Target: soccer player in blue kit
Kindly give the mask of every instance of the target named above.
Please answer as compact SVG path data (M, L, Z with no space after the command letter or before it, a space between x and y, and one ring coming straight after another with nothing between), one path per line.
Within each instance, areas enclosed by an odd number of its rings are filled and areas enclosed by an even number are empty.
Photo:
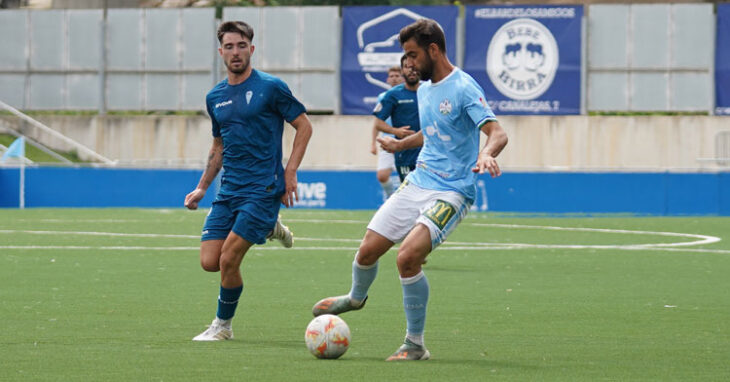
M421 130L418 112L417 90L420 83L419 75L412 66L406 65L406 56L401 57L401 69L405 82L393 87L386 92L376 105L373 111L375 117L375 128L385 133L392 134L400 139L414 134ZM394 153L396 169L402 183L405 178L416 166L416 160L420 151L420 147L416 147ZM389 117L391 121L391 125L385 122Z
M392 134L382 133L378 130L376 126L373 126L371 140L371 153L377 156L376 178L380 184L383 191L383 200L385 200L393 194L397 186L391 179L392 172L395 168L395 163L394 154L378 148L376 139L380 135L392 136ZM393 66L388 69L388 75L386 82L391 88L404 82L402 74L402 70L400 66ZM378 95L377 101L380 102L387 91L384 91ZM392 122L389 118L385 122L390 126Z
M483 91L473 78L451 64L446 56L444 32L434 20L421 19L400 30L399 39L407 57L407 65L412 65L424 81L418 89L418 98L421 132L400 140L385 137L380 144L389 151L400 151L422 145L416 169L410 173L399 189L376 213L369 224L352 266L352 282L350 291L347 295L325 298L313 306L313 315L338 314L363 308L368 297L368 291L377 274L378 259L396 243L401 241L396 261L403 292L403 304L407 323L406 336L402 345L389 357L388 361L430 359L430 353L424 345L424 332L429 291L429 285L421 265L426 256L442 243L466 215L475 198L477 175L487 172L493 177L499 176L501 171L495 158L507 144L507 137L485 100ZM480 131L487 135L486 145L479 150Z
M244 255L253 244L264 244L267 238L280 240L286 248L292 245L291 232L277 220L280 203L290 208L298 198L297 189L297 171L312 133L312 128L304 107L292 94L285 83L272 75L253 69L251 65L253 30L248 24L238 21L229 21L220 25L217 34L220 43L219 52L227 69L227 78L215 86L206 96L207 110L212 122L213 143L209 153L207 166L196 188L185 197L184 206L194 210L222 167L224 171L219 192L206 219L202 233L200 252L201 265L204 270L222 273L216 317L206 331L193 338L194 341L215 341L233 338L231 324L243 286L240 268ZM282 165L282 137L285 120L296 130L292 150L285 170Z

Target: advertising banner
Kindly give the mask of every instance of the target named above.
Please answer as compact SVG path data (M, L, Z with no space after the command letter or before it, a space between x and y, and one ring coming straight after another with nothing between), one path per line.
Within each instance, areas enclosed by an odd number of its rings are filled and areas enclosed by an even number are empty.
M466 34L464 68L482 87L495 114L534 115L543 114L554 115L579 114L581 109L581 34L583 6L531 6L466 6Z
M726 3L717 5L716 49L715 76L716 101L715 115L730 115L730 4Z
M341 88L342 114L370 114L376 104L378 94L390 88L386 81L388 67L400 65L400 59L403 53L399 40L399 33L402 28L421 18L430 18L439 23L446 35L447 56L455 63L456 37L458 6L422 6L404 7L374 6L372 7L343 7L341 75Z

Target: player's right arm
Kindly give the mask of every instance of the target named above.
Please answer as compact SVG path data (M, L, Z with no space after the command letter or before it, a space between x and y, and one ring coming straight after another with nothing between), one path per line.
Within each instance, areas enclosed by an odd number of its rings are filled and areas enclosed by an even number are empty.
M382 98L380 98L374 109L372 114L375 115L374 128L380 131L394 135L399 138L403 138L408 136L414 134L414 131L410 130L410 126L406 126L394 127L385 122L394 113L397 103L397 101L391 90L389 90L383 94Z
M206 191L216 177L222 167L223 155L223 142L222 137L214 137L213 143L209 152L207 164L205 170L202 175L196 188L191 192L186 195L184 203L185 207L192 210L197 209L199 203L205 195Z
M371 154L376 155L377 153L376 139L378 134L378 129L375 127L372 128L371 141L371 148L370 150Z
M421 130L409 136L402 139L397 140L390 137L377 138L377 141L381 144L381 148L386 151L392 153L409 149L420 147L423 145L423 136Z
M389 125L383 120L376 116L375 119L374 128L377 130L392 134L399 138L404 138L411 135L415 133L413 130L410 130L410 126L393 127Z

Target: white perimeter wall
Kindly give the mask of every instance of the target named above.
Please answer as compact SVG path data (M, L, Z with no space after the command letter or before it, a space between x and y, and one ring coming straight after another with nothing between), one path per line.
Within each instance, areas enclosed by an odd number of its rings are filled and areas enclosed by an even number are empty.
M542 116L526 117L502 116L500 120L510 139L508 146L498 159L505 170L520 171L718 171L730 169L716 161L701 159L719 157L724 154L717 152L719 132L730 132L730 118L710 116L572 116L556 117ZM118 159L122 165L148 166L180 165L203 168L212 139L209 120L203 116L38 116L38 120L89 147L109 158ZM375 169L376 158L368 152L373 117L333 115L328 116L310 116L315 131L302 165L302 169ZM38 132L14 117L4 115L0 120L0 127L12 127L56 149L69 150L63 143ZM285 158L291 148L294 130L287 125L284 141Z

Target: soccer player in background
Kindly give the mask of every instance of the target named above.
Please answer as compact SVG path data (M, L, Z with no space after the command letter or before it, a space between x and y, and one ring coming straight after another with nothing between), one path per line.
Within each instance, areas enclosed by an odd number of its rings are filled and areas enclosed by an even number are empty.
M394 154L378 148L376 140L379 134L377 127L373 126L372 132L371 147L370 151L373 155L377 155L378 159L376 171L376 177L382 188L385 200L390 197L395 190L396 186L391 179L391 174L395 167L395 163ZM394 66L388 69L388 76L386 81L391 87L401 84L404 80L402 75L400 66ZM381 101L386 92L383 92L378 95L378 102ZM380 136L393 136L390 134L384 133L380 133ZM392 120L388 119L385 122L390 125Z
M287 85L280 79L252 68L251 57L254 51L253 29L242 21L228 21L219 26L217 36L220 43L219 52L227 69L227 78L215 86L206 96L207 110L212 122L213 141L206 168L196 188L185 197L184 205L190 209L195 209L220 170L224 169L220 190L205 221L202 233L200 252L201 266L205 271L222 273L216 317L207 330L192 339L195 341L215 341L233 338L231 323L243 286L240 268L244 255L253 244L264 244L267 238L280 240L285 247L292 247L292 234L278 219L280 203L290 208L298 198L297 189L297 171L312 133L312 128L304 107L292 94ZM282 165L282 137L285 120L296 130L292 151L285 170Z
M398 140L414 134L421 130L418 112L417 90L420 84L420 79L418 74L411 65L406 65L406 57L404 54L401 59L401 70L406 83L395 86L387 91L372 111L375 118L374 127L380 131L394 135ZM394 153L396 169L402 182L410 171L415 169L417 157L420 151L420 146L399 151ZM392 120L392 126L386 123L387 118Z
M397 192L383 204L371 220L352 265L352 282L349 295L325 298L313 306L313 315L338 314L363 308L368 297L368 290L377 275L378 259L396 243L401 242L396 261L403 292L403 303L407 325L405 341L387 360L425 360L431 356L424 343L424 332L429 291L429 285L421 265L426 256L445 240L467 213L475 198L477 175L487 172L493 177L499 176L501 171L495 158L507 144L507 137L485 100L483 91L473 78L451 64L446 56L445 37L439 25L431 19L422 19L401 29L399 39L407 57L407 66L412 66L424 81L418 89L418 98L421 132L399 140L384 137L380 144L389 151L398 151L423 145L418 160L417 168L410 173ZM488 137L484 149L479 149L480 129Z

